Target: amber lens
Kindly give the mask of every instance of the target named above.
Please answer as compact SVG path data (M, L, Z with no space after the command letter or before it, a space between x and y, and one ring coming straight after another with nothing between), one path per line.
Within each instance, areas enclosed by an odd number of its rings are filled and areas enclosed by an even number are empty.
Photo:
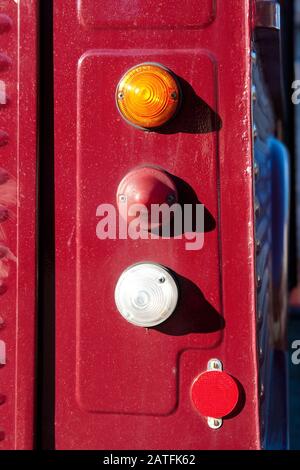
M118 107L121 114L130 123L143 128L155 128L163 125L173 117L178 107L179 99L179 89L176 80L170 72L165 68L156 64L141 64L129 70L122 78L117 88L117 95L116 95Z

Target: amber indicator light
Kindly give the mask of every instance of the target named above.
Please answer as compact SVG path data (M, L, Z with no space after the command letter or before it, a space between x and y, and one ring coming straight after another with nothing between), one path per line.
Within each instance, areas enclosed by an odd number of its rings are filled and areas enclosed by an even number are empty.
M121 79L117 87L116 94L117 105L121 115L128 122L133 125L143 129L152 129L160 127L169 121L177 112L180 101L180 89L177 80L171 71L162 65L153 63L144 63L136 66L127 71Z

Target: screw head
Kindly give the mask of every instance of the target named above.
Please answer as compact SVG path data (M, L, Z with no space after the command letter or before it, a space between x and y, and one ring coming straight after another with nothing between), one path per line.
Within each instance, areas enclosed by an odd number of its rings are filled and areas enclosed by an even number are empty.
M207 368L208 371L218 370L222 371L223 370L223 366L221 361L219 359L213 358L208 361Z
M222 419L218 419L209 417L207 419L208 426L212 429L219 429L222 425L223 422Z
M119 200L121 203L125 203L127 200L126 195L121 194L120 196L119 194Z
M169 194L167 197L167 203L170 204L174 203L176 199L175 195L173 194Z

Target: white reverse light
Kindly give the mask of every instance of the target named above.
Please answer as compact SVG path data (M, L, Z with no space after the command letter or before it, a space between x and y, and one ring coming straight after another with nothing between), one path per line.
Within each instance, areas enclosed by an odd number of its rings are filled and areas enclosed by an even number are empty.
M151 327L159 324L166 320L172 314L176 307L178 299L178 289L175 280L168 270L161 265L149 263L141 263L130 266L122 273L117 283L115 290L115 301L118 309L122 316L129 322L135 325L145 327Z

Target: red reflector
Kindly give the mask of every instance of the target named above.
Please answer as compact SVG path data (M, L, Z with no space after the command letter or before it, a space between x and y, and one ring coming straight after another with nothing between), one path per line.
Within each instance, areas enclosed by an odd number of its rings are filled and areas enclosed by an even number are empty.
M223 418L232 412L235 408L238 402L239 396L239 390L236 382L228 373L221 371L208 371L203 373L198 377L195 380L192 386L192 390L191 395L193 403L200 414L206 417L219 418Z

